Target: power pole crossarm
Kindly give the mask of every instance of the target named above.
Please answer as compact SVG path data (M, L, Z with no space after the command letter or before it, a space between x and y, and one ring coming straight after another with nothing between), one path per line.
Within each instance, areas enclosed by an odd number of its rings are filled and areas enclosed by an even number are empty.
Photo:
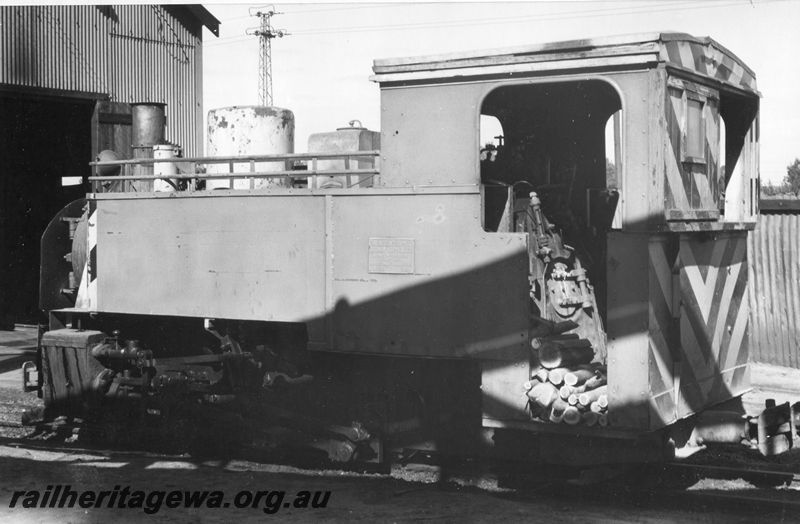
M271 47L271 40L275 38L279 38L290 34L283 30L273 28L271 24L271 17L281 13L274 11L273 7L263 8L254 8L250 10L251 16L257 16L260 20L260 26L256 28L247 29L247 34L258 36L260 49L259 54L259 72L258 81L259 103L264 106L273 106L272 87L272 70Z

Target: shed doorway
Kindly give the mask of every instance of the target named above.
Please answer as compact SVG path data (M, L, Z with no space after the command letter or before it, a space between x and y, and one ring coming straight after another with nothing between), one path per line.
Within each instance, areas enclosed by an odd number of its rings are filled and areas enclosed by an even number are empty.
M3 153L3 160L0 164L0 286L0 329L13 329L15 323L35 324L41 320L41 313L38 307L40 242L41 235L52 217L69 202L84 197L88 189L87 177L91 174L88 164L92 159L92 117L96 100L55 96L47 97L5 92L0 94L0 149Z

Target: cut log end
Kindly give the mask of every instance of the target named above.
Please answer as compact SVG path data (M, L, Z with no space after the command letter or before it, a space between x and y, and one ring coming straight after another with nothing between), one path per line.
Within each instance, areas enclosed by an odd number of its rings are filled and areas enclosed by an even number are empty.
M589 411L583 413L581 417L583 424L589 426L594 426L598 424L599 414Z
M572 406L578 406L579 402L578 401L578 395L574 394L570 394L567 400L568 404Z
M570 406L564 410L562 418L563 422L570 425L576 425L580 422L582 417L580 412L575 406Z
M548 374L548 381L554 385L559 386L563 384L564 377L565 373L562 369L551 369Z
M604 408L604 409L608 407L608 401L607 396L606 394L602 394L598 396L597 403L598 403L600 407Z
M572 389L571 387L567 385L563 385L559 390L559 395L561 399L566 400L572 395Z

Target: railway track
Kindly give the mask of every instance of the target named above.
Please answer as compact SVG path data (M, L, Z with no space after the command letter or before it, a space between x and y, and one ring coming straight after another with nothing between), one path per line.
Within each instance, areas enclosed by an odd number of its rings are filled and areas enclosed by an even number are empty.
M700 508L727 508L734 506L742 511L756 510L766 513L800 509L800 472L783 469L778 465L766 462L762 465L735 466L718 464L700 464L678 461L666 463L580 471L559 466L524 463L483 458L446 456L426 449L406 448L388 451L381 465L359 463L339 464L309 458L296 450L286 453L254 445L214 451L228 459L313 471L328 470L346 470L356 473L377 473L414 482L446 484L485 489L524 500L542 497L578 504L585 500L608 505L623 504L640 506L657 505L666 508L687 505ZM38 422L33 425L7 424L14 427L29 427L35 438L0 438L0 445L68 454L167 460L186 460L187 453L162 446L150 447L145 444L135 451L127 444L115 444L102 427L95 424L61 420L54 422Z
M658 505L687 504L703 508L728 508L734 505L744 511L757 510L765 513L800 509L800 472L783 469L776 465L742 466L715 465L680 462L595 469L582 472L562 467L470 457L450 458L429 450L408 448L387 453L382 468L372 464L334 464L323 461L304 460L299 454L283 454L253 446L229 452L228 458L256 463L295 467L312 471L340 469L358 473L381 473L413 482L446 483L499 491L508 496L525 498L546 496L555 498L562 502L586 500L606 504ZM104 445L100 429L93 425L70 422L48 422L30 426L36 438L0 439L0 445L43 451L82 455L97 454L106 456L168 460L186 460L186 453L144 449L134 450Z
M671 473L688 476L697 482L691 487L683 490L665 489L662 495L687 502L693 502L703 504L718 504L727 506L768 508L773 507L800 510L800 473L788 471L723 466L701 465L681 463L670 463L665 466L665 470ZM739 483L727 489L714 488L711 479L718 481L734 481Z
M713 475L717 478L733 479L742 478L753 478L757 483L759 478L763 478L767 482L771 481L779 484L788 486L794 483L800 484L800 473L791 471L783 470L767 469L759 467L747 468L741 468L726 466L722 466L691 464L678 462L673 462L665 465L666 470L675 473L702 475Z

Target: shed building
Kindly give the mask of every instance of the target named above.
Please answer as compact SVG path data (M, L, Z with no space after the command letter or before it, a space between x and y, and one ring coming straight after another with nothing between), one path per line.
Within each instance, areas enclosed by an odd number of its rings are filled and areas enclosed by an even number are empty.
M758 224L748 241L749 280L748 291L750 306L751 346L753 350L751 357L752 361L788 367L800 368L800 198L771 198L761 199Z
M15 321L34 322L37 318L39 239L49 219L65 204L87 193L86 179L91 173L88 164L100 150L113 149L123 158L131 158L131 103L154 102L165 104L167 117L166 140L181 145L187 155L202 154L202 46L203 26L218 36L219 22L207 9L196 5L54 5L48 6L0 6L0 148L3 152L0 180L0 327L9 327Z

